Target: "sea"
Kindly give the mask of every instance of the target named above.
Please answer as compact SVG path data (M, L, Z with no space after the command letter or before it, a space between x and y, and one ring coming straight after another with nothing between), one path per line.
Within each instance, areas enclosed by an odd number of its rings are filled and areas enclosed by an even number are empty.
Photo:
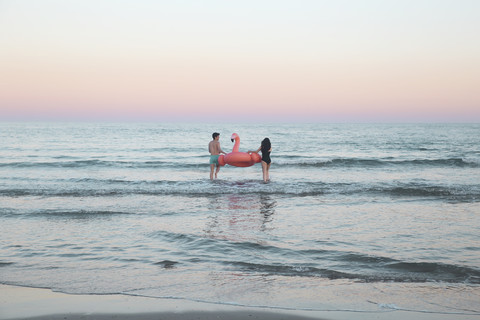
M122 123L0 122L0 284L44 288L71 294L116 294L273 309L366 312L391 312L397 310L425 313L480 316L480 124L400 123L386 124L356 123ZM208 145L214 132L219 132L221 148L227 153L232 151L231 134L240 135L240 151L255 150L266 136L272 141L270 181L263 183L260 163L246 168L223 166L214 182L210 180Z

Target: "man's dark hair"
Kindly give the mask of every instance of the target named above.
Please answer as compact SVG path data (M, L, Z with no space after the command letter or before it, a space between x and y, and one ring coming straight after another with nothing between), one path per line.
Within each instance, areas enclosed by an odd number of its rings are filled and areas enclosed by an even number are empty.
M213 141L217 136L221 135L220 134L216 132L215 131L212 135Z

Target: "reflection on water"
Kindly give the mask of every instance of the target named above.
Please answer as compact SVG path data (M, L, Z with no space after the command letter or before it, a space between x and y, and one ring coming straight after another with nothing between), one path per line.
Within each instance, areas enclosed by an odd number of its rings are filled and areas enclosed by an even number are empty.
M275 212L275 208L277 204L276 202L271 196L267 195L260 195L260 204L261 204L260 208L260 212L263 216L264 218L264 222L262 226L262 231L264 231L267 224L267 223L272 221L273 219L273 215Z
M267 232L275 214L276 201L270 195L235 195L229 194L219 196L211 200L210 207L212 214L208 218L204 231L206 237L235 242L245 243L245 249L250 252L251 259L263 259L259 254L251 250L250 245L266 245L268 237ZM212 270L207 276L212 289L210 293L215 299L231 301L244 301L249 295L262 296L263 302L269 303L271 291L274 279L263 273L253 274L249 272L238 271L238 263L242 264L245 257L232 256L224 261L224 271Z
M212 213L208 218L204 231L206 237L220 239L237 242L250 242L258 244L263 244L265 242L259 232L265 232L267 226L273 219L277 202L268 195L236 195L228 194L212 198L209 207Z
M254 305L255 303L254 299L250 300L252 296L261 297L263 303L271 303L271 296L273 293L275 278L264 274L257 274L237 272L225 272L211 271L208 275L212 290L209 294L214 298L212 300L234 301L245 302Z

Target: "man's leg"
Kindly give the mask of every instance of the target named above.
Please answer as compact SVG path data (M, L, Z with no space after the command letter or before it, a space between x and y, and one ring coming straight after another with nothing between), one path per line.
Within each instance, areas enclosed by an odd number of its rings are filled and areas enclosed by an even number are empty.
M214 164L210 164L210 180L213 180L213 176L214 170L215 165Z
M218 163L216 166L215 177L215 179L217 179L217 175L220 170L220 166Z

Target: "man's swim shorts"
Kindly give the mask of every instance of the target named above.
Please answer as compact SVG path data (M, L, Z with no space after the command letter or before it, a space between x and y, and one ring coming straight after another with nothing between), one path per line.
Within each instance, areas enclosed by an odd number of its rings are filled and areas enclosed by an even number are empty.
M210 158L210 164L214 164L217 165L219 164L218 159L220 155L211 155Z

